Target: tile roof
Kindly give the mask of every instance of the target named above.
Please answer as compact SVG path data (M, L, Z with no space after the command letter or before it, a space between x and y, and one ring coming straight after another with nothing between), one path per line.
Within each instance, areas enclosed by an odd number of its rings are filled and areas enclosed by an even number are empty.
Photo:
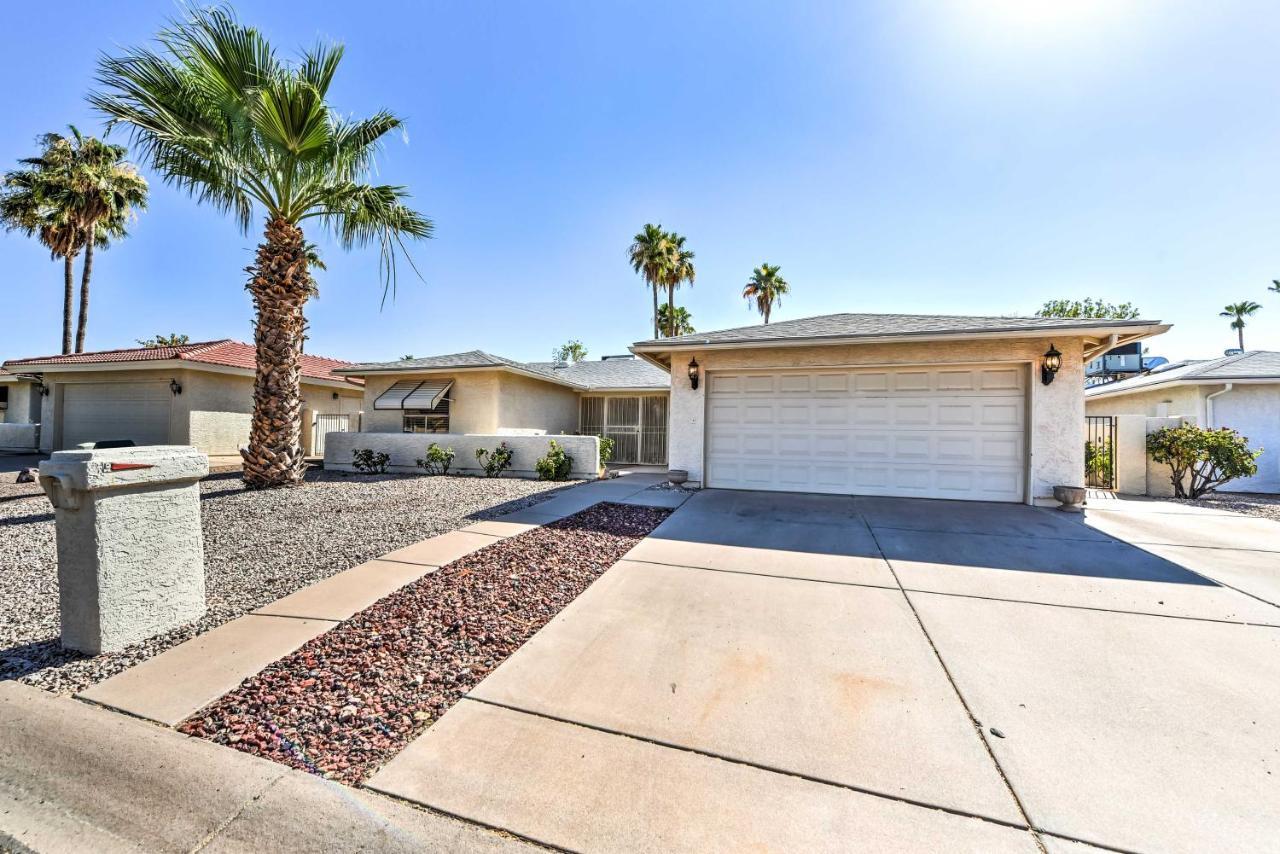
M1108 320L1073 318L1010 317L841 313L707 332L637 342L634 347L649 348L657 346L691 346L721 343L745 343L829 338L869 338L940 334L1067 330L1083 328L1138 326L1153 325L1159 321L1139 320Z
M100 365L173 360L254 370L255 364L255 350L254 345L229 339L150 348L131 348L9 360L4 363L5 368L34 368L44 365ZM351 382L350 378L334 373L335 369L350 366L348 362L303 353L301 357L301 373L306 378Z
M596 390L645 388L664 389L669 387L669 373L647 362L633 358L584 361L569 365L558 366L552 362L521 362L478 350L466 352L388 362L366 363L346 366L341 369L343 374L356 375L375 372L437 371L458 368L509 368L544 377L550 381L586 390Z
M1161 366L1151 372L1115 382L1092 386L1086 390L1087 396L1109 395L1134 391L1175 382L1212 383L1248 379L1274 379L1280 382L1280 352L1259 350L1208 360L1186 360Z

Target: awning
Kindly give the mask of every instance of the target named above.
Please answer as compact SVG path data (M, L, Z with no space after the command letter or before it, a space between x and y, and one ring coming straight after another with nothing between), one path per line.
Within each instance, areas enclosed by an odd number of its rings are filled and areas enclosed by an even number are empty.
M453 380L406 380L397 382L375 400L374 410L398 410L411 409L432 410L436 408L452 387Z

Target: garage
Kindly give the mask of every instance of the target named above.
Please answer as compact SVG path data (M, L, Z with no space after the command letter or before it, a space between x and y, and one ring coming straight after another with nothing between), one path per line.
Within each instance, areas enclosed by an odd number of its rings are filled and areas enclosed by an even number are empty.
M1025 500L1027 477L1027 365L985 364L731 371L708 373L707 405L706 486L720 488L1018 502Z
M170 444L170 412L173 396L167 381L142 382L94 383L68 383L63 388L62 448L73 448L82 443L110 440L128 439L139 445Z

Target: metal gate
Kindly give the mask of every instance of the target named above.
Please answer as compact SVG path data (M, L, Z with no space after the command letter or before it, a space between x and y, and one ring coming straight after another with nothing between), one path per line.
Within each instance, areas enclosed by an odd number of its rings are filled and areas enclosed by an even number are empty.
M601 435L614 441L613 463L626 464L664 465L667 461L667 439L668 401L666 395L646 395L642 396L583 396L580 407L580 432L586 435Z
M1086 416L1085 467L1085 484L1089 487L1107 489L1115 489L1116 423L1114 416Z
M330 432L350 432L350 415L342 414L316 414L313 430L312 455L323 457L325 452L325 435Z

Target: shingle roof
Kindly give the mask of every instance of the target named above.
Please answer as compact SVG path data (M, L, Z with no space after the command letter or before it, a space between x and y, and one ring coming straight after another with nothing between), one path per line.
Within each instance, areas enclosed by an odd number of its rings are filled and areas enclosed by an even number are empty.
M254 370L255 364L255 349L253 345L229 339L151 348L131 348L9 360L4 363L5 368L24 368L45 365L98 365L175 360ZM347 362L303 353L301 357L301 374L308 378L351 382L349 378L334 373L335 369L350 366Z
M1175 382L1210 383L1248 379L1274 379L1280 383L1280 351L1248 351L1244 353L1210 360L1187 360L1162 366L1148 373L1115 382L1093 386L1086 390L1087 396L1109 395L1134 391Z
M344 374L360 374L378 372L405 372L484 368L509 368L546 377L550 381L586 390L631 389L651 388L664 389L669 387L669 374L656 366L638 359L612 359L597 361L584 361L569 365L558 366L552 362L521 362L478 350L468 352L386 362L357 364L345 366L341 369Z
M745 343L815 339L869 338L940 334L1067 330L1085 328L1136 326L1152 325L1158 321L1140 320L1108 320L1073 318L1009 317L841 313L693 334L637 342L634 346L640 348L659 346L692 346L706 344Z

